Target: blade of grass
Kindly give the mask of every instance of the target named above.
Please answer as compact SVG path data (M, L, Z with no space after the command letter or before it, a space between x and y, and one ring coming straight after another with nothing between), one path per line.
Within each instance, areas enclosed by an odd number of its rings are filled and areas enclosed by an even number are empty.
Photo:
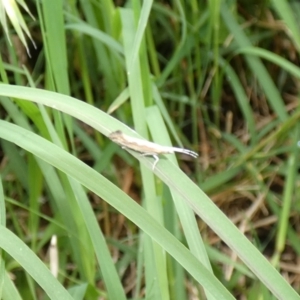
M282 121L286 120L288 117L282 98L276 86L272 80L269 74L264 66L258 58L254 57L245 56L245 60L246 60L252 72L257 78L259 82L261 87L266 94L270 105ZM225 2L222 2L221 10L221 14L225 23L230 31L234 37L237 44L239 48L242 48L252 46L246 35L236 21L236 18L232 14Z
M280 275L270 264L249 241L245 236L241 234L238 230L196 185L193 184L180 170L167 160L161 159L155 169L155 173L169 186L188 202L194 210L229 246L237 252L239 256L246 264L264 283L276 296L292 299L298 299L294 291ZM106 135L115 130L119 129L128 134L139 137L137 134L121 123L104 113L82 102L70 97L46 91L15 86L9 86L4 84L0 86L0 95L17 97L41 103L65 112L76 117L104 133ZM151 169L153 159L143 157L131 151L129 152ZM295 122L295 118L286 122Z
M126 66L134 125L137 131L143 136L147 137L147 131L145 113L145 103L150 101L151 97L144 91L144 86L147 92L150 80L146 76L142 77L142 70L141 68L142 60L133 58L131 53L141 53L145 61L145 47L140 51L141 34L144 32L144 27L145 21L140 19L145 15L139 15L139 7L137 2L135 7L135 15L131 9L121 9L122 33L124 44L124 50L126 62ZM154 294L157 299L170 299L169 292L166 259L164 252L157 243L146 236L144 240L145 242L145 262L146 284L146 295ZM141 172L143 184L144 200L144 206L157 221L162 224L162 209L157 199L155 182L153 174L142 165ZM147 7L144 10L146 16L149 9L148 3L144 2L143 7ZM139 21L137 22L140 27L136 28L134 20L134 16L139 17ZM132 65L132 59L135 59L135 63ZM147 75L146 71L143 75Z
M95 4L89 1L81 0L80 3L82 10L77 10L77 15L80 16L83 11L84 17L88 23L89 28L87 28L90 33L94 33L98 35L97 39L92 38L93 47L95 52L95 56L93 64L103 74L103 83L106 88L105 97L109 104L111 98L115 98L119 90L116 86L122 89L125 85L124 66L124 62L119 54L123 52L122 46L116 41L119 37L120 31L120 24L119 15L112 1L102 1L101 4ZM101 37L99 40L99 33ZM120 53L116 53L117 50ZM95 73L96 76L99 73Z
M288 27L287 30L289 32L289 36L293 39L296 46L298 50L299 53L300 50L300 41L299 28L299 24L297 21L297 17L298 17L293 10L292 4L285 0L275 0L277 1L272 0L271 2L277 13L282 19L285 25Z
M41 27L47 63L46 66L46 73L45 82L48 90L54 90L67 95L70 95L70 90L68 72L68 65L66 43L63 14L63 3L59 0L55 0L53 1L37 2L37 5ZM72 122L70 117L53 112L54 115L56 130L65 148L67 148L68 143L67 143L66 138L65 127L69 136L69 141L73 150L75 149L72 131ZM56 16L55 22L53 22L53 16Z
M224 71L226 75L238 102L240 108L244 116L244 119L247 126L248 131L249 129L251 139L251 143L253 144L257 142L257 132L256 128L252 109L249 103L248 97L247 96L241 83L237 74L235 73L233 68L229 65L224 63Z
M67 70L68 70L67 54L65 34L63 15L63 3L58 0L54 0L50 2L46 1L40 3L42 10L43 14L40 14L39 18L41 22L45 22L44 23L45 28L43 34L44 40L44 44L48 51L45 52L49 55L47 60L48 64L47 66L51 69L50 73L53 78L55 85L54 89L64 94L70 94L70 90ZM53 22L53 16L55 16L55 22Z
M174 194L171 190L172 197L175 204L177 213L179 217L181 225L190 250L209 271L212 272L212 268L209 261L203 241L199 232L198 226L195 218L194 213L191 208L187 206L185 202L180 198L178 194ZM146 111L147 115L147 120L150 131L153 138L156 143L161 144L165 144L171 147L171 142L161 115L157 107L153 106L154 107L148 107ZM178 166L174 154L169 158L174 164ZM207 291L207 299L213 299L211 295ZM176 217L175 222L174 227L177 223L177 219Z
M278 55L267 50L255 47L246 47L244 48L238 49L235 53L239 54L239 53L251 55L260 57L265 59L275 64L288 72L293 76L299 79L300 77L300 73L299 66L296 65L290 62L286 59Z
M2 298L4 293L4 286L6 274L5 267L5 255L2 249L0 251L0 298ZM2 183L2 179L0 177L0 222L1 226L6 226L6 210L5 203L4 192Z
M281 210L280 217L278 225L278 231L276 239L276 252L274 256L273 262L278 266L280 256L285 247L286 243L286 239L287 231L291 210L292 200L294 196L296 185L296 176L298 172L299 163L297 163L299 155L299 149L297 143L299 140L299 135L296 131L292 140L294 145L293 150L288 160L286 174L287 179L286 179L284 187L282 208Z
M21 300L23 299L20 295L17 289L9 275L8 272L5 272L4 276L4 283L3 298L1 299L6 300Z
M181 224L183 228L187 242L191 251L207 268L207 269L212 271L200 233L194 215L194 213L178 196L176 193L172 195L176 206L176 210L179 216ZM147 120L150 131L153 138L155 142L169 146L172 146L171 142L161 115L157 107L153 106L154 107L148 107L146 111L147 113ZM173 164L178 166L175 155L171 155L169 159Z
M0 227L0 247L10 254L14 259L20 263L20 264L44 290L48 295L52 299L73 299L70 295L50 272L43 262L35 255L29 247L14 234L12 232L2 225Z
M170 74L173 70L179 63L179 62L183 55L182 56L182 51L184 48L187 35L187 27L185 13L181 1L177 0L175 2L177 6L179 12L181 25L181 34L180 41L172 57L168 60L168 64L167 65L161 74L157 81L157 84L159 87L163 85Z

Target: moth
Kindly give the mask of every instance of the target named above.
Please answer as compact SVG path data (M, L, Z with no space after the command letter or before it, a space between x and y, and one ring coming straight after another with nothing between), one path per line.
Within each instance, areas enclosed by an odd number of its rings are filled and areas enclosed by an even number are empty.
M157 163L158 163L159 159L158 154L172 154L176 152L183 153L192 157L197 158L198 154L193 151L181 148L175 147L164 146L145 140L129 136L125 134L122 131L118 130L112 133L108 136L112 141L124 148L130 149L135 151L141 153L142 156L152 156L155 160L151 170L154 170Z

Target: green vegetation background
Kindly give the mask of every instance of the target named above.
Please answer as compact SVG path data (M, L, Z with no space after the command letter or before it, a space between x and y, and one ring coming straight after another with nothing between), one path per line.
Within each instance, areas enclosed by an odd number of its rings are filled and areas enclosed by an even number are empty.
M144 299L300 299L299 294L299 165L299 54L300 44L299 25L300 6L298 2L278 1L251 2L247 1L89 1L47 1L9 2L2 0L0 6L5 13L0 16L2 28L0 71L0 114L1 174L0 193L0 299ZM183 147L199 152L198 160L179 155L164 155L152 172L153 158L122 149L106 137L116 130L161 144Z

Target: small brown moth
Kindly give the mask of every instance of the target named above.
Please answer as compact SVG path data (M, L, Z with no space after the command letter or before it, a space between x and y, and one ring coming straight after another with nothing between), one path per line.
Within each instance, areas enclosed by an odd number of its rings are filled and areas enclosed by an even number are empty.
M156 165L159 160L158 154L172 154L176 152L183 153L191 156L197 159L198 154L190 150L174 147L164 146L145 140L129 136L125 134L122 131L118 130L112 133L108 136L112 141L118 144L123 148L127 148L135 151L141 153L142 156L152 156L155 160L153 165L152 170L154 170Z

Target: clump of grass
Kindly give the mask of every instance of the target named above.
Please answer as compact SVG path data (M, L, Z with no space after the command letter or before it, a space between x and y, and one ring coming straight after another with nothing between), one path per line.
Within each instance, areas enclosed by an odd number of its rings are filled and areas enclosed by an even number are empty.
M35 8L37 22L28 26L40 34L34 34L41 47L36 56L26 67L19 67L17 49L6 47L8 59L3 58L0 64L1 77L0 96L3 119L0 123L0 132L2 151L0 203L0 231L2 296L14 295L14 299L48 297L55 299L119 299L134 298L174 299L205 298L211 299L262 298L299 299L296 268L298 253L298 212L296 203L299 135L297 123L299 119L296 78L300 74L297 66L298 32L291 4L274 2L272 12L261 5L262 14L239 7L230 7L227 3L206 5L193 1L183 4L179 0L170 5L163 2L133 1L126 7L118 7L108 0L99 5L89 1L82 1L76 6L70 3L63 7L60 1L44 1ZM195 162L183 156L164 155L152 172L153 159L120 148L105 137L116 130L148 139L160 144L182 146L199 152L200 158ZM288 41L285 48L276 47L284 41ZM286 27L282 26L277 19L285 21ZM267 18L267 11L274 18Z

